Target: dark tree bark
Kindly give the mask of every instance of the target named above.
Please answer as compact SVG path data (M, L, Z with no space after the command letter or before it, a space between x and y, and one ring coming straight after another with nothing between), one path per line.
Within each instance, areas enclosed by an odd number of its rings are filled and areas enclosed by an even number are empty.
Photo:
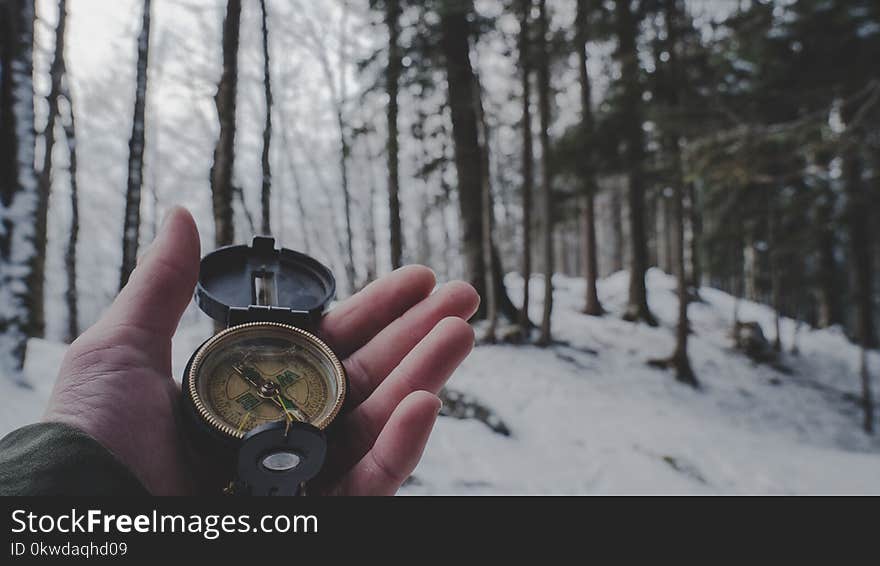
M855 337L858 344L865 350L874 347L873 303L873 275L871 245L870 214L871 207L870 197L863 178L863 165L859 144L845 144L842 156L842 174L847 200L846 220L849 231L849 255L853 304L856 313L855 328ZM874 407L869 374L865 355L864 369L861 374L864 417L863 426L865 431L870 434L874 431L873 415ZM845 123L849 126L854 117L854 103L844 105L842 116Z
M0 288L5 290L6 303L0 313L0 333L8 339L0 341L0 369L8 371L8 375L17 375L23 366L27 339L33 331L35 301L29 285L35 265L34 226L38 216L37 180L33 164L35 143L32 65L34 18L34 3L29 0L6 0L0 3L0 205L0 223Z
M128 176L122 240L122 261L120 279L120 289L124 287L136 265L140 231L140 216L145 140L145 115L147 90L150 24L150 0L143 0L142 25L138 40L138 50L134 113L129 144Z
M688 314L689 295L684 255L684 230L683 191L681 182L676 183L674 202L676 226L675 236L677 249L676 260L677 289L679 305L678 320L676 328L676 346L671 358L671 364L675 370L678 381L698 388L698 382L689 360L688 349L688 340L690 329Z
M266 0L260 0L263 62L263 81L266 110L263 134L263 143L261 160L262 170L261 205L261 232L266 235L271 234L271 212L270 207L272 184L270 153L272 136L272 123L273 99L271 81L268 18Z
M533 4L532 0L520 0L519 64L522 93L522 120L521 124L522 146L522 250L521 276L523 281L523 297L519 320L520 330L524 338L529 335L531 324L528 317L530 297L529 284L532 270L531 261L531 221L532 195L534 182L533 175L533 158L531 115L531 89L530 80L532 69L532 59L530 41L530 15Z
M476 94L475 106L478 116L478 129L482 160L481 175L482 235L482 252L484 257L491 257L493 250L493 205L490 166L490 149L489 145L490 135L487 121L482 103L482 90L478 77L475 76ZM484 262L486 316L488 323L483 338L486 343L496 343L496 332L498 320L498 313L496 291L498 285L491 262Z
M823 192L823 200L817 208L816 224L818 233L817 251L819 255L817 295L818 300L817 327L824 328L840 322L835 306L837 301L837 292L835 278L835 274L837 267L835 257L835 236L833 222L833 201L834 193L827 187Z
M71 342L77 338L80 332L79 323L77 276L77 249L79 233L79 205L77 169L76 129L75 112L73 99L69 86L69 82L66 72L66 60L63 48L60 53L63 75L61 85L60 98L65 100L66 104L63 125L68 153L68 168L70 188L70 208L71 216L68 241L66 246L65 261L66 283L65 300L67 308L67 341ZM66 0L61 0L59 4L59 18L66 17ZM59 19L59 28L62 25Z
M399 43L401 7L400 0L386 0L386 24L389 32L388 55L388 64L386 72L386 89L389 99L387 111L387 122L388 134L387 147L389 219L391 258L392 270L402 266L403 244L400 211L399 190L399 151L398 106L399 84L402 67L402 55Z
M80 331L78 317L77 260L77 248L79 232L79 201L78 194L75 113L73 105L73 100L68 88L64 87L63 95L67 102L68 113L66 122L64 126L69 158L70 198L71 221L65 257L65 266L67 282L65 297L67 308L67 341L71 342L78 337Z
M621 198L622 187L614 185L611 190L610 198L611 228L613 242L610 272L615 273L621 271L624 267L624 260L625 252L624 248L623 223L623 214Z
M671 205L674 227L673 233L674 241L673 257L677 282L677 291L679 308L676 330L676 346L666 365L675 370L677 381L696 388L699 385L689 360L688 343L690 328L688 316L689 295L685 256L685 221L684 204L685 196L681 152L681 134L675 123L666 127L664 138L664 145L670 161L671 181L673 192ZM682 13L677 0L665 0L664 13L666 22L668 62L666 68L669 87L667 95L669 106L674 113L681 111L682 97L678 89L682 82L679 65L678 51L679 25ZM668 232L670 227L668 223L665 228Z
M241 0L228 0L223 28L222 50L223 54L223 68L215 99L220 127L220 133L215 147L210 175L215 233L215 246L219 247L232 244L235 236L233 213L233 198L234 194L233 181L236 122L235 123L238 68L238 55L240 31Z
M455 159L458 181L459 202L462 233L461 237L466 277L481 296L485 297L485 258L482 248L482 157L478 134L476 99L476 83L469 55L470 25L467 14L472 10L471 2L447 2L440 6L441 49L443 54L448 86L448 98L452 121ZM498 308L511 320L518 320L519 312L510 300L503 285L501 262L493 245L492 265L495 275ZM481 305L476 317L485 317L485 305Z
M691 230L690 252L691 266L689 281L692 297L699 301L699 292L702 282L703 274L701 256L701 245L703 229L703 224L702 219L696 186L694 182L687 182L687 195L688 207L687 214Z
M630 321L643 321L652 326L658 323L648 307L645 279L647 268L647 244L644 217L644 192L645 188L644 167L645 150L642 126L642 91L639 74L638 52L636 42L638 34L638 19L632 11L630 2L618 0L615 4L617 33L619 45L617 57L621 65L621 133L626 144L625 158L629 179L628 196L631 251L629 297L624 319Z
M64 56L64 42L66 23L66 6L64 0L59 1L59 17L56 29L54 54L50 68L50 90L47 100L48 112L47 123L43 133L43 159L38 181L37 219L35 225L35 234L36 252L29 286L33 302L32 336L44 336L45 328L44 300L45 264L47 244L47 222L53 175L53 155L56 138L55 131L59 113L59 103L65 71Z
M551 319L553 304L553 292L552 277L554 270L554 248L553 244L554 222L553 197L552 193L553 167L549 135L550 121L550 91L549 56L547 44L548 22L546 6L546 0L539 0L537 23L537 82L539 98L539 111L542 176L542 200L544 217L542 225L542 243L544 274L544 302L540 334L538 342L541 345L548 345L552 342Z
M770 300L774 313L774 325L775 335L772 348L778 353L782 351L781 326L782 293L781 252L776 244L780 239L778 233L776 217L779 213L776 200L771 195L767 208L768 257L769 263L770 289Z
M586 286L585 305L583 311L587 315L600 316L605 312L598 298L597 286L598 272L595 213L595 201L596 183L594 173L595 156L594 145L594 121L591 97L591 83L587 67L588 57L587 53L589 4L587 0L578 0L576 24L577 28L576 44L579 63L579 76L581 100L581 129L585 144L584 149L586 154L581 161L581 176L584 184L583 231L583 263Z

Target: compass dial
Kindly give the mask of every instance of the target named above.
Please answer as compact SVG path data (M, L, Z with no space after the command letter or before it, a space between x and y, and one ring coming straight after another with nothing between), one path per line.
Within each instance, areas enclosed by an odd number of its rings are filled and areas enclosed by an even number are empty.
M250 430L265 423L277 421L302 421L324 429L338 413L345 395L345 378L341 364L329 348L316 337L295 327L273 323L250 323L227 329L208 341L196 354L187 377L187 391L202 419L225 436L241 438Z

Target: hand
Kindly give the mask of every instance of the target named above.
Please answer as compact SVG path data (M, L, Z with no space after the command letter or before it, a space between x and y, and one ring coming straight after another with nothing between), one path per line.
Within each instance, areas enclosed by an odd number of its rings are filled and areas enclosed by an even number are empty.
M441 404L435 395L472 348L474 335L466 320L476 311L479 299L473 288L462 282L450 282L431 295L435 282L433 273L423 266L408 266L387 275L331 310L324 319L319 333L343 360L351 382L346 411L330 439L327 462L311 491L323 494L394 494L418 463ZM200 255L199 237L191 215L180 207L170 212L157 238L139 262L128 283L100 320L69 346L43 420L66 423L85 431L113 452L155 494L193 494L201 483L197 466L192 466L178 407L181 400L180 387L171 376L171 339L181 316L190 301L197 278Z

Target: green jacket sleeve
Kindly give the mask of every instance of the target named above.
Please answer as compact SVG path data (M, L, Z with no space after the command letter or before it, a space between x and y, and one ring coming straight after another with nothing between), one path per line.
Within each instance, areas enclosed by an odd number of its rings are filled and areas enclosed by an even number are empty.
M135 476L107 449L89 435L75 428L59 423L39 423L20 428L10 433L0 440L0 496L23 495L150 495Z

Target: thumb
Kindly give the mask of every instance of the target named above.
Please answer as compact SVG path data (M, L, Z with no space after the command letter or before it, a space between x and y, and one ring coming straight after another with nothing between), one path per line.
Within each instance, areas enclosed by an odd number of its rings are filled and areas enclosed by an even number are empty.
M199 236L192 215L183 207L174 207L167 215L160 231L146 254L139 261L128 282L109 309L96 325L103 330L123 326L140 331L148 338L161 343L169 341L175 330L182 314L191 300L198 275L200 252Z

